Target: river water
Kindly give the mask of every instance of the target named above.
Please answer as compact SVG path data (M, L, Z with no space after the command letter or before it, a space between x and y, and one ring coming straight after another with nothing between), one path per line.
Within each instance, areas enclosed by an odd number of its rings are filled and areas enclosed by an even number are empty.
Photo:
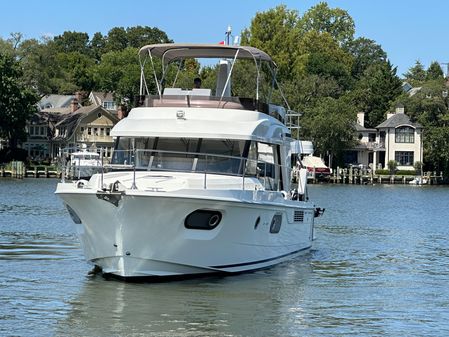
M70 220L61 202L53 193L57 181L50 179L27 179L20 181L1 179L0 184L0 336L385 336L449 336L449 189L444 187L318 185L310 186L310 196L318 206L327 208L324 217L317 219L313 251L304 256L267 270L227 277L214 277L165 283L128 283L104 280L101 276L88 277L90 266L85 262Z

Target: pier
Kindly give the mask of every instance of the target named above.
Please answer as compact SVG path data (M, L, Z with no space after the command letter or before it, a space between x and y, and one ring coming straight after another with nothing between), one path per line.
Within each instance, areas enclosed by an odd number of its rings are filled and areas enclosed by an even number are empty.
M35 178L56 178L61 176L61 172L57 168L49 166L35 166L27 168L23 162L17 161L12 161L9 165L0 167L0 177L3 178L9 177L10 178L21 179L30 177Z
M335 184L358 184L362 185L371 184L406 184L429 185L443 184L443 172L424 172L423 175L410 175L398 173L399 174L377 174L370 170L355 169L353 168L345 169L337 168L328 179L323 182L327 182ZM308 179L309 183L318 183L324 181L315 178L313 174Z

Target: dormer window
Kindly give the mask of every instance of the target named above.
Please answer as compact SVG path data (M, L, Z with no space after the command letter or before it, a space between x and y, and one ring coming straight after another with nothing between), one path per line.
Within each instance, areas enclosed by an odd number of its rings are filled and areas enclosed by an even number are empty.
M103 103L103 107L108 110L115 110L116 108L116 103L113 101L104 101Z
M395 133L395 142L398 143L414 143L414 139L415 129L411 127L407 126L402 126L404 127L400 127L396 128Z

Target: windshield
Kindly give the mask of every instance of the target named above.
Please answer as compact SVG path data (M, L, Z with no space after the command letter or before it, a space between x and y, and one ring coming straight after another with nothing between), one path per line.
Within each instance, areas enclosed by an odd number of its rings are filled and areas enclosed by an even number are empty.
M276 145L268 144L246 140L187 138L172 138L150 137L140 138L118 137L111 164L116 165L133 165L138 170L154 170L215 173L217 174L255 176L264 181L273 190L277 189L277 181L280 175L278 150Z

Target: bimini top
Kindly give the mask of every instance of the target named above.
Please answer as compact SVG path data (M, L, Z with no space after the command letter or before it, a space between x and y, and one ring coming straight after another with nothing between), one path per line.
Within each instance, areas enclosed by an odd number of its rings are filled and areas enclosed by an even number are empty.
M174 43L170 44L156 44L144 46L140 49L139 53L140 57L150 54L161 58L165 64L178 60L189 58L227 58L248 59L259 60L274 63L270 56L264 52L254 47L244 46L234 46L215 44L191 44Z

